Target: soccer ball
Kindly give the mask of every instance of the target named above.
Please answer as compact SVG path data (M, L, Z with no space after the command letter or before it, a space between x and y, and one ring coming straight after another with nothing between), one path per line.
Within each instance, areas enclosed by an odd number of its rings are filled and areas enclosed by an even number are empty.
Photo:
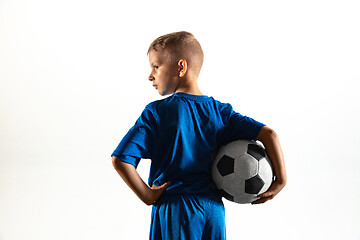
M271 163L262 145L258 142L245 140L237 140L220 147L214 157L211 167L212 178L221 195L227 199L236 203L250 203L256 200L258 194L266 192L272 184L274 177Z

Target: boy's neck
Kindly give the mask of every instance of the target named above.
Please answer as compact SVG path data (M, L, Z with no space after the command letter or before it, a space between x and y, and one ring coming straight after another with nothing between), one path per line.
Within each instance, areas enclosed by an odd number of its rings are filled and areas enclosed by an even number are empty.
M197 85L196 87L190 88L184 88L178 89L174 92L176 93L181 92L194 95L204 95L200 90Z
M200 90L197 83L197 79L184 79L185 84L177 89L176 89L174 93L181 92L194 95L204 95Z

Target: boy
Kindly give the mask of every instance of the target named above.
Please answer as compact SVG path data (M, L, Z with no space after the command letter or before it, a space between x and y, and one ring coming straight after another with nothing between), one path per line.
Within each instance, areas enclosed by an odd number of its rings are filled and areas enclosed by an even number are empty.
M226 143L239 139L249 139L262 141L274 167L276 179L268 191L258 196L258 200L252 204L264 203L279 193L286 183L286 176L283 156L277 135L273 130L261 123L235 112L230 104L224 104L212 98L202 94L198 87L197 80L203 61L203 53L200 45L193 35L187 32L175 32L155 39L149 48L148 55L151 68L149 79L161 96L173 94L164 99L153 102L147 105L135 124L124 137L115 150L112 155L113 166L126 183L145 204L152 205L152 211L150 233L150 239L164 239L168 240L177 239L226 239L225 226L224 208L221 198L217 193L209 172L212 158L218 147ZM136 168L141 158L149 158L152 162L148 181L149 187L138 175Z

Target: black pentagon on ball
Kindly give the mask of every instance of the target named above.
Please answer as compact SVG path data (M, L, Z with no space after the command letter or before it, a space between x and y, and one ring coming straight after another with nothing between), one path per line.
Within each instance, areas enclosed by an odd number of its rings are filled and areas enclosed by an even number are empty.
M234 159L226 155L225 155L223 156L222 156L217 165L217 169L218 169L220 174L223 176L230 174L234 172Z
M252 156L259 161L260 160L266 156L265 150L263 148L256 144L249 144L248 147L247 153Z
M222 196L228 200L230 201L234 201L234 197L228 193L226 191L222 189L218 189L218 191L219 191L221 196Z
M261 176L257 175L249 179L245 180L245 192L251 194L258 194L264 185L266 183L259 177Z

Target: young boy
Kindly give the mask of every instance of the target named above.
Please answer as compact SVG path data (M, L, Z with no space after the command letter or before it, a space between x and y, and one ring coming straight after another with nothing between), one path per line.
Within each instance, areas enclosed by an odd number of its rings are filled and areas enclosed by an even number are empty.
M277 135L273 130L261 123L235 112L230 104L225 104L203 94L199 89L197 81L203 61L203 52L199 43L191 33L185 32L176 32L156 38L149 47L148 54L151 70L149 79L161 96L173 94L165 99L152 102L146 106L141 115L119 144L111 156L114 167L125 182L144 203L152 206L152 211L150 233L150 239L158 240L189 239L193 240L208 239L226 239L224 207L221 198L217 193L209 172L212 159L218 147L226 143L239 139L259 140L263 143L274 167L276 179L268 191L258 196L258 200L252 204L263 203L271 199L279 193L286 183L286 176L283 156ZM137 173L136 168L141 158L151 159L151 168L147 185Z

